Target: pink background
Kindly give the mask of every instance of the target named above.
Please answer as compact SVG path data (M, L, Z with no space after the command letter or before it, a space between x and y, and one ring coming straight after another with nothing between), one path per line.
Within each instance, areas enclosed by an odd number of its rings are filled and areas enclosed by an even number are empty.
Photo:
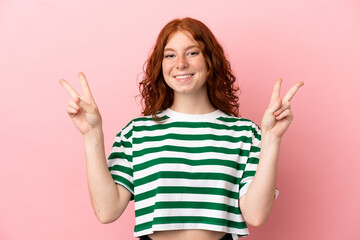
M139 115L141 107L134 97L138 92L137 83L141 77L142 67L161 28L173 18L191 16L206 23L224 46L242 90L240 110L243 116L259 123L269 100L273 85L278 77L284 78L283 93L299 80L306 84L293 99L292 104L295 119L283 140L279 165L278 186L280 193L269 221L262 227L250 229L251 235L246 239L359 239L360 209L359 199L360 167L359 141L360 39L360 4L356 1L335 0L269 1L178 1L88 1L22 0L6 1L0 1L0 92L1 115L0 134L1 155L0 168L0 239L8 240L19 239L53 240L62 239L133 239L134 206L132 201L123 216L113 224L103 225L96 220L91 207L87 189L84 152L82 138L66 114L67 101L71 98L58 83L59 78L65 78L80 91L80 83L76 74L82 70L87 77L103 118L106 150L108 155L116 133L131 119Z

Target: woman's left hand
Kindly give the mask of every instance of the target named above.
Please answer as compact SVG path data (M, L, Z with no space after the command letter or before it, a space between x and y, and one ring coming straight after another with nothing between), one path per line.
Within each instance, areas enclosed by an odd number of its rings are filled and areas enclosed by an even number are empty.
M276 83L273 90L270 103L264 114L261 125L262 134L269 134L273 137L281 139L283 135L286 131L290 125L293 119L293 115L290 109L290 101L298 90L305 83L299 82L292 87L282 99L280 97L280 91L282 79L278 79Z

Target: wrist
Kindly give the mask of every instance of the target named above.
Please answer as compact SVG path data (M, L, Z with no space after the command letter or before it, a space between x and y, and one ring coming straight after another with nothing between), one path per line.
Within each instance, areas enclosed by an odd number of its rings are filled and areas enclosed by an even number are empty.
M83 135L84 139L102 138L103 138L103 132L101 124L97 127L95 127L91 129L87 132L84 134Z
M280 137L273 134L269 132L265 131L263 133L262 131L262 135L261 138L262 142L267 142L276 143L280 144L282 139L282 136Z

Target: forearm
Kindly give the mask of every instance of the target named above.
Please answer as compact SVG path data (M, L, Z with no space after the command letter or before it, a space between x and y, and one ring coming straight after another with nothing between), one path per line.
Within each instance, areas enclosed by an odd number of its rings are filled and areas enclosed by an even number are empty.
M280 91L282 79L279 79L276 83L273 90L270 103L264 114L261 125L262 136L260 157L258 167L252 182L250 184L247 193L239 199L240 208L246 221L252 225L261 225L265 223L270 214L273 204L276 191L276 180L281 139L293 120L293 115L290 109L290 101L300 87L305 83L299 82L289 90L283 99L280 98Z
M86 159L87 165L86 163L88 186L92 205L96 215L99 220L104 223L110 222L116 220L121 214L127 205L132 196L130 192L123 187L115 183L108 169L104 148L104 138L102 128L102 119L98 108L93 97L86 79L83 73L79 73L79 76L81 83L84 96L80 97L76 90L68 83L63 78L60 82L68 93L74 98L69 103L67 111L69 116L78 130L82 133L84 140Z
M260 157L258 167L255 175L248 189L247 193L242 198L240 202L241 209L245 220L252 225L259 226L266 222L271 212L275 195L278 160L281 138L275 138L267 134L263 134L262 139Z
M119 192L113 179L108 169L104 147L104 138L102 129L101 127L92 130L83 136L84 140L87 165L87 177L90 196L93 208L98 219L102 222L110 222L118 218L121 213L119 210L120 197Z

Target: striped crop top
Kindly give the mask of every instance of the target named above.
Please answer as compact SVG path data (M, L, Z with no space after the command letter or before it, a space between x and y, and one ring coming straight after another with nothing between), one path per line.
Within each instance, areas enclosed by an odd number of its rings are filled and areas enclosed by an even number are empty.
M260 129L256 124L249 120L228 115L219 110L206 114L198 115L184 114L167 109L157 115L165 121L160 123L154 122L151 116L140 117L133 120L117 134L108 161L109 170L115 182L122 185L132 193L135 204L135 223L134 236L138 237L160 231L186 229L201 229L231 233L234 240L249 234L247 226L239 208L239 198L246 193L257 168L260 152L260 142L261 136Z

